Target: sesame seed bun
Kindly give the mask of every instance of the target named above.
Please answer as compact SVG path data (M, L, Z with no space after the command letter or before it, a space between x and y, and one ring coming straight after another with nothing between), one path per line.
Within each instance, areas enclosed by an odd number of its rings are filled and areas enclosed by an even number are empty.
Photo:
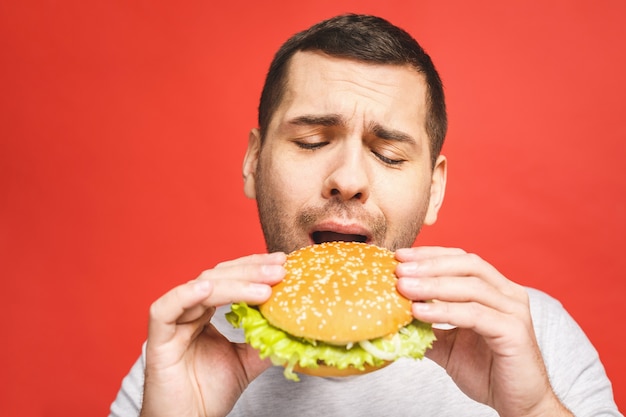
M273 287L273 294L267 302L259 306L260 311L270 324L294 336L336 345L348 345L393 334L413 320L411 313L411 301L399 294L396 288L395 268L397 264L392 251L372 245L355 242L328 242L303 248L289 254L285 266L287 273L283 281Z
M315 368L295 366L293 371L303 374L321 377L346 377L356 375L360 375L372 372L383 368L392 363L390 361L386 361L378 365L374 366L374 365L365 364L363 368L361 369L351 366L341 369L321 363Z

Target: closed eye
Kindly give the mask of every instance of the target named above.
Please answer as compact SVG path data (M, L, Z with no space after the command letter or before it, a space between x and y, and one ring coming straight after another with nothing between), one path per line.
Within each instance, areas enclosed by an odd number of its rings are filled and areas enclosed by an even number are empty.
M384 163L389 165L396 166L400 165L405 162L407 161L403 159L395 159L389 158L377 152L373 151L371 152L380 160Z
M311 142L313 143L296 141L295 143L299 148L307 150L315 150L321 148L329 143L330 142Z

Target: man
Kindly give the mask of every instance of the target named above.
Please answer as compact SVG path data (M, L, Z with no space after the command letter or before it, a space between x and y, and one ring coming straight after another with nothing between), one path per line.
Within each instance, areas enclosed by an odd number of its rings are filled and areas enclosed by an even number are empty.
M225 262L165 294L151 306L148 338L142 356L126 378L111 411L111 416L221 416L344 415L531 416L618 415L610 385L594 348L559 303L544 294L513 283L479 257L454 248L411 247L422 226L434 223L443 200L446 181L446 159L440 153L447 126L442 84L428 56L408 34L380 18L347 14L323 22L289 39L274 58L262 94L259 110L259 128L251 131L243 168L245 195L256 198L268 252ZM419 320L434 323L448 323L457 328L437 331L438 340L424 361L400 360L377 372L350 378L303 377L298 384L284 379L282 372L242 342L242 336L225 323L223 307L232 302L262 303L271 295L271 286L283 279L285 254L300 247L329 240L360 240L396 251L398 290L413 301L412 313Z

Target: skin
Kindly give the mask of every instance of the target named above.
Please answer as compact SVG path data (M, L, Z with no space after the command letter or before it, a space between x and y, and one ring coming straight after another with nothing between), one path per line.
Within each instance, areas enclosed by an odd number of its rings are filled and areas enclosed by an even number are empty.
M422 224L433 224L443 198L445 186L446 162L444 156L439 158L434 168L430 165L429 140L425 130L426 86L422 75L408 67L369 65L312 52L297 53L292 59L285 96L270 123L266 142L262 146L258 130L251 131L243 169L246 195L257 199L260 217L269 251L289 252L315 242L315 232L331 231L347 235L361 235L368 242L394 250L412 245Z
M240 301L259 305L271 295L271 286L283 279L285 252L328 238L358 239L394 250L400 263L397 269L399 291L413 301L413 316L426 322L449 323L459 328L437 332L438 342L426 354L445 369L467 395L496 409L501 416L548 416L571 415L558 401L550 386L533 330L526 292L479 257L459 249L411 246L422 225L434 223L443 200L446 180L446 159L441 155L432 167L425 127L425 84L422 75L410 67L368 64L331 57L317 52L299 52L291 60L286 95L274 115L263 143L257 129L252 129L243 166L245 195L256 198L269 252L229 261L203 272L197 279L179 286L152 303L146 352L146 374L142 416L225 416L251 381L271 365L245 344L229 344L209 322L217 306Z

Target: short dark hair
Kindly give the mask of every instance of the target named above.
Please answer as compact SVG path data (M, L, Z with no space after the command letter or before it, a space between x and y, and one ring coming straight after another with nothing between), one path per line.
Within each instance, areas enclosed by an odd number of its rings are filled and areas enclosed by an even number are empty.
M331 56L372 63L394 65L410 65L425 76L427 87L426 131L430 140L430 148L433 165L442 148L447 129L447 116L442 82L429 56L412 36L402 29L379 17L367 15L344 14L320 22L308 29L296 34L286 41L277 52L270 66L261 95L258 113L258 120L262 142L264 140L270 121L281 101L285 90L288 64L292 56L299 51L320 51Z

